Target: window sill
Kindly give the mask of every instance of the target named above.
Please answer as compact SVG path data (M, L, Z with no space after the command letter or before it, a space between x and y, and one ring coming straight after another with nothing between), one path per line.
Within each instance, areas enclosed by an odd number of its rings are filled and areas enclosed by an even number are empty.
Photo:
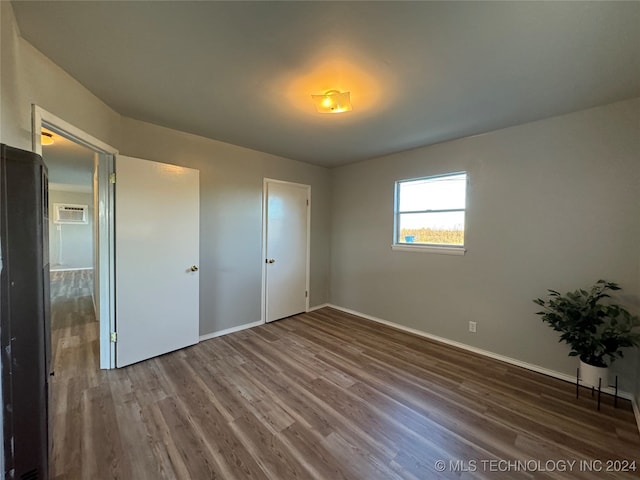
M395 244L391 246L393 251L402 251L424 253L429 253L449 255L465 255L466 249L462 247L434 246L428 245L415 245L399 244Z

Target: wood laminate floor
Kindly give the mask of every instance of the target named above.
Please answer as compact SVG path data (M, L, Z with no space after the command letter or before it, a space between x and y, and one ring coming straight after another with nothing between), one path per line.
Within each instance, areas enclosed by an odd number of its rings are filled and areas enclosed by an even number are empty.
M261 479L365 479L509 478L570 479L638 478L638 473L615 473L631 461L640 461L640 440L629 401L620 401L616 410L611 397L605 395L601 412L597 412L595 400L585 390L578 401L571 384L395 330L328 308L206 341L195 346L118 370L98 371L98 326L91 311L84 309L85 321L54 311L76 301L53 302L55 356L52 472L54 480ZM66 294L91 291L77 277L69 275Z

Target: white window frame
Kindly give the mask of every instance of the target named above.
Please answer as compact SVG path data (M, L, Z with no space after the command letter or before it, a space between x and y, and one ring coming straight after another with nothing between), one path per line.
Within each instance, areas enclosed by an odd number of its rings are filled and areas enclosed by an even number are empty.
M392 250L397 251L402 251L443 254L452 255L464 255L466 252L466 217L467 205L462 209L452 209L413 211L409 212L399 211L399 200L400 184L421 180L428 180L456 176L464 174L466 177L466 187L468 192L469 175L467 171L458 171L444 174L413 178L399 180L395 182L394 191L394 213ZM400 215L406 213L427 213L452 212L454 211L460 211L464 212L465 218L465 245L431 244L412 244L399 241L399 231L398 233Z

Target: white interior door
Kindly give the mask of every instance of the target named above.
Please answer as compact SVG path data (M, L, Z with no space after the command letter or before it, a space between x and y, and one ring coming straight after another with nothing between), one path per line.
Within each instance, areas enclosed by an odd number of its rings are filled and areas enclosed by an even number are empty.
M270 180L265 180L265 187L265 303L266 321L269 322L306 311L308 306L309 208L310 186Z
M199 339L199 274L197 270L199 258L199 171L130 157L118 156L116 166L117 179L115 187L116 303L116 326L117 330L116 365L121 367L197 343Z

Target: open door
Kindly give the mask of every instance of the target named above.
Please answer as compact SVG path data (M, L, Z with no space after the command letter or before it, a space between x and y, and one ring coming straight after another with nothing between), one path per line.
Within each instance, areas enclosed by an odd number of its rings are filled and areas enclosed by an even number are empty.
M199 338L199 171L182 167L118 155L116 164L115 209L116 330L116 367L122 367L197 343Z
M309 208L310 186L273 180L265 180L265 273L264 304L266 323L308 310L308 274L309 252Z

